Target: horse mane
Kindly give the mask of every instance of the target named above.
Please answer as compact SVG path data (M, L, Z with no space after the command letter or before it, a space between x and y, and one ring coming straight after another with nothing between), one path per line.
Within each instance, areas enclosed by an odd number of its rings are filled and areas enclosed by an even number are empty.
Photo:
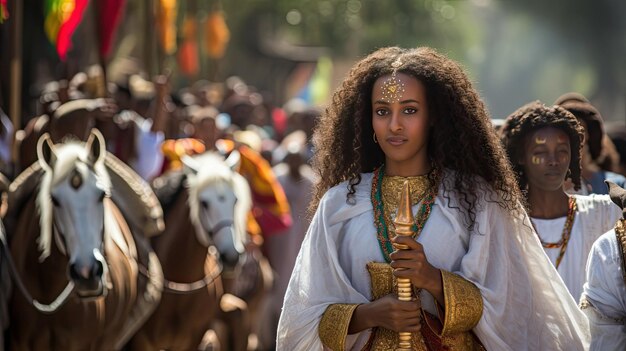
M248 184L245 178L238 173L232 170L224 161L223 156L216 153L209 152L191 157L195 162L201 166L196 175L192 176L187 176L187 185L189 193L188 204L190 208L190 218L195 227L201 226L199 215L200 205L198 201L199 192L206 187L220 182L224 182L233 188L237 201L234 214L235 229L239 235L242 235L242 240L245 240L246 225L248 212L252 206L251 192Z
M111 188L111 182L109 176L103 163L94 163L89 160L89 152L85 149L85 143L71 140L63 144L56 144L54 148L56 159L52 170L48 167L43 167L44 173L40 183L36 201L40 219L40 235L38 239L38 246L41 252L39 260L43 261L50 255L51 247L53 224L53 207L50 192L53 187L65 179L75 168L86 170L92 166L98 180L109 196Z
M172 170L156 178L151 182L151 186L162 208L164 213L167 213L170 208L174 205L178 196L184 188L183 184L186 176L182 170Z

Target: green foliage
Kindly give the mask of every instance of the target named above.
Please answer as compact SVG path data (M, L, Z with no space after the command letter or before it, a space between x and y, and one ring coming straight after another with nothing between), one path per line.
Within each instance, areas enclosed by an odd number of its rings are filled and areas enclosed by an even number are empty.
M626 2L610 0L587 1L583 0L527 0L523 1L497 0L396 0L392 1L354 0L223 0L222 4L228 16L228 22L233 34L231 55L257 55L260 50L254 49L262 35L269 36L272 41L289 43L296 46L326 47L333 58L343 61L355 60L377 48L394 45L412 47L425 45L433 47L462 63L475 80L494 116L503 117L530 100L540 99L549 104L563 92L577 90L590 98L608 101L606 118L612 112L609 105L619 105L626 87L626 66L622 63L626 53L626 22L619 17L626 12ZM246 66L242 58L238 56L231 62L239 68Z

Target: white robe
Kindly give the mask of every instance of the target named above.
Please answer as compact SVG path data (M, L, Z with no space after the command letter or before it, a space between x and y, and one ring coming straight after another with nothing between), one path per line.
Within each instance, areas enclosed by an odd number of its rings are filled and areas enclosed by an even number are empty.
M621 216L621 209L612 202L608 195L594 195L587 196L576 195L577 210L570 238L565 253L557 270L568 288L575 301L579 301L585 281L585 267L588 255L595 240L604 233L613 228L616 222ZM563 227L567 218L561 217L554 219L541 219L531 218L538 233L544 242L557 242L561 240ZM554 266L560 252L560 248L543 248Z
M456 273L474 283L480 290L484 303L483 315L474 331L488 350L582 350L588 348L589 338L588 322L544 253L525 212L516 220L496 203L485 201L485 197L495 197L494 192L484 193L476 209L476 226L474 232L469 232L463 215L457 207L459 197L454 193L440 190L429 218L418 240L424 247L428 260L435 267ZM345 182L330 189L322 199L301 248L286 294L280 321L277 342L277 350L322 350L323 346L318 335L319 322L328 305L335 303L368 303L371 299L370 280L366 265L370 261L385 262L377 241L370 194L373 174L362 174L362 182L357 186L354 205L346 203L347 186ZM371 329L346 337L346 349L360 349L368 339ZM433 297L423 290L422 303L425 309L434 312ZM445 182L451 187L451 172L446 172Z
M611 230L599 238L594 244L587 263L587 281L584 285L583 298L590 302L591 306L584 309L590 321L591 333L591 351L615 350L626 350L626 285L623 280L620 254L615 232Z

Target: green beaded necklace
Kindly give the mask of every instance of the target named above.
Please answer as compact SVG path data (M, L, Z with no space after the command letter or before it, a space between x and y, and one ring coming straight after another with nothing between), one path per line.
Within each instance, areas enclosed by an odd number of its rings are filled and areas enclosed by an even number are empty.
M391 262L390 255L394 250L393 246L389 237L389 232L385 218L382 197L382 181L384 174L384 164L374 171L371 192L371 199L374 211L374 217L377 230L377 237L381 250L386 262ZM413 237L417 238L420 234L424 226L430 215L432 207L438 192L440 174L436 168L433 168L434 176L434 183L423 199L422 203L415 218L415 222L412 228L415 234Z

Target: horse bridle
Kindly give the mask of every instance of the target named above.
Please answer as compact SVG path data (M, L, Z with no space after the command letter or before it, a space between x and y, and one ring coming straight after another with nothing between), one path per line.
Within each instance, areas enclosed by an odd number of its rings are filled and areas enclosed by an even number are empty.
M195 224L194 226L196 230L208 234L207 240L208 246L208 255L214 256L218 264L217 269L206 274L202 279L189 283L181 283L168 280L164 276L163 281L164 291L176 294L188 294L193 293L208 286L221 276L223 270L223 266L219 257L219 253L216 247L214 246L212 238L214 234L227 227L233 225L234 220L230 219L226 219L218 222L206 231L199 223L197 228ZM148 273L144 266L140 266L140 272L145 275Z
M19 275L15 266L4 232L0 232L0 243L8 263L10 273L14 281L26 300L38 311L45 314L51 314L55 312L66 303L69 297L74 290L75 286L73 282L69 280L67 285L61 293L49 304L43 304L34 299L29 293Z
M201 243L205 246L209 247L214 244L213 236L218 232L223 229L234 224L234 219L225 219L220 221L219 221L212 227L205 229L202 223L194 223L194 227L196 231L196 236Z
M222 229L232 225L234 224L234 220L230 219L224 219L226 220L222 220L217 223L213 227L208 230L207 231L210 237L211 237Z
M223 229L234 224L234 219L226 219L219 221L212 227L206 230L204 228L200 223L194 223L194 228L197 233L208 234L199 241L204 241L208 248L208 254L214 256L218 264L217 273L213 270L207 274L201 279L191 283L181 283L168 280L164 276L163 280L164 291L177 294L189 294L195 292L208 286L221 276L223 270L223 266L219 257L219 253L214 244L213 235ZM144 267L140 267L140 271L145 275L147 272Z
M11 275L18 288L26 300L38 311L45 314L50 314L54 313L65 304L72 293L74 292L75 286L74 282L70 278L67 285L57 297L49 304L43 304L36 300L32 296L28 291L17 271L4 232L0 230L0 244L2 247L2 251L5 255ZM58 248L66 256L66 252L64 240L60 236L60 231L57 226L53 224L53 230Z

